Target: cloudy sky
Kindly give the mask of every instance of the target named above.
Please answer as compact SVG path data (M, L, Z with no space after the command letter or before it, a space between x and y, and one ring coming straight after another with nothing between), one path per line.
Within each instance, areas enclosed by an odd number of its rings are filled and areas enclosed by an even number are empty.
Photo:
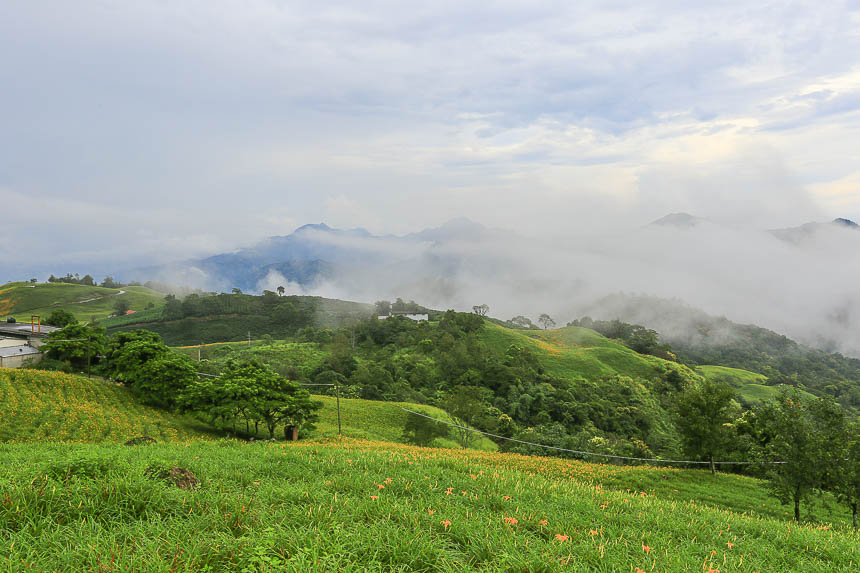
M396 234L439 224L456 215L533 235L582 234L644 224L669 212L684 211L741 227L780 227L841 216L860 220L860 2L724 2L703 8L689 2L508 2L352 3L249 1L50 2L6 0L0 12L0 272L92 261L108 264L161 261L229 250L313 221Z

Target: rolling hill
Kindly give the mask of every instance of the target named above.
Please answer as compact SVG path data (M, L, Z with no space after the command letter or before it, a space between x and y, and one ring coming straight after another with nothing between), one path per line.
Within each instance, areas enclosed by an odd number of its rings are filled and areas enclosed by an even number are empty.
M146 435L161 441L182 441L190 439L213 438L210 429L191 418L173 415L164 411L139 404L129 390L110 382L88 379L84 376L56 372L22 369L0 369L0 419L4 420L0 428L0 442L43 441L82 442L122 442L137 436Z
M164 294L142 286L127 286L120 288L109 288L62 283L32 283L18 282L0 285L0 318L13 317L21 321L29 321L31 315L40 315L43 321L53 310L61 309L71 312L81 321L86 321L102 319L114 314L114 306L119 299L128 303L130 310L143 311L149 307L158 307L163 305Z

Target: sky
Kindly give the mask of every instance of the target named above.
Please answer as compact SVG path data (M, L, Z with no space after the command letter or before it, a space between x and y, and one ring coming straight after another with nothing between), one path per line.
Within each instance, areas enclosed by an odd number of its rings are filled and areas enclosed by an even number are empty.
M5 0L0 9L0 280L48 267L62 273L165 262L229 251L312 222L400 235L460 216L534 237L568 237L640 226L671 212L686 212L743 229L784 227L841 217L860 220L860 2L622 2L397 2L155 1L145 2Z

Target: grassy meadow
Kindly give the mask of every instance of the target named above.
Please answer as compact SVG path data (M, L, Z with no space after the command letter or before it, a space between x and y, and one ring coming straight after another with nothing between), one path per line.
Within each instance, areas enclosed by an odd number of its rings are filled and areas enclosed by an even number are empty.
M128 286L120 288L109 288L61 283L40 283L36 284L17 282L0 286L0 317L12 316L21 321L29 321L31 315L40 315L44 321L54 309L61 308L72 313L81 321L106 318L114 313L114 306L119 299L125 300L134 311L144 311L149 304L159 306L163 304L164 295L143 286Z
M165 411L138 404L129 390L110 382L65 373L34 370L1 368L0 376L0 442L8 441L121 442L137 436L146 435L161 441L179 441L213 436L207 427L188 417L173 415Z
M766 376L756 373L741 369L719 366L708 366L698 366L695 371L707 379L727 383L735 389L738 395L750 404L779 398L779 386L766 386ZM807 400L815 399L815 396L801 389L800 394Z
M0 445L0 530L0 560L6 570L83 571L672 571L855 571L860 557L860 536L840 524L799 525L777 518L710 507L705 500L678 500L668 489L618 488L617 483L635 484L637 476L658 472L674 485L684 484L691 472L640 467L630 468L497 453L423 448L348 439L333 439L289 444L196 441L135 447L113 445L23 444ZM183 490L145 475L152 465L186 467L202 481L199 489ZM719 475L708 487L714 497L731 492L741 502L745 491L753 492L748 505L758 502L758 486L747 478Z

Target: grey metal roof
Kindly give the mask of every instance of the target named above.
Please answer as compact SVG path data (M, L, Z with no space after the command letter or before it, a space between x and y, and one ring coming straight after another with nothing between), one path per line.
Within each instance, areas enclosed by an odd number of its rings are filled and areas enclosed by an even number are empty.
M0 357L8 357L26 355L34 354L39 353L39 350L31 346L27 345L19 345L17 346L6 347L0 348Z

